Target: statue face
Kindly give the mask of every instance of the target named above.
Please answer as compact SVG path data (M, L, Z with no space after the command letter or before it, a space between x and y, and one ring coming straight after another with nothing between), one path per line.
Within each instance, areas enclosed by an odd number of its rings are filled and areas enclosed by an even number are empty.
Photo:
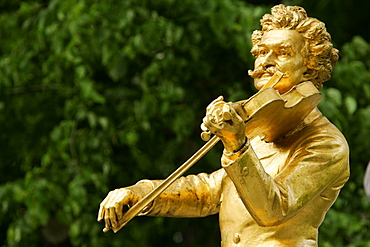
M286 74L283 77L274 88L278 90L281 95L286 92L294 86L305 80L303 75L307 69L304 58L302 54L302 50L304 46L304 39L297 31L293 30L280 29L266 32L263 36L260 43L257 45L258 47L257 51L254 55L256 56L255 65L255 70L262 68L264 72L258 75L254 80L254 84L257 89L261 89L269 80L272 76L275 69L276 69Z

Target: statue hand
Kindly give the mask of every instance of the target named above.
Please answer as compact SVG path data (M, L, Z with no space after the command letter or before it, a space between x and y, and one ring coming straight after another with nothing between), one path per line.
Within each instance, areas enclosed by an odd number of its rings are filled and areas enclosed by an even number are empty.
M145 188L145 184L137 184L132 186L113 190L109 192L105 199L101 202L98 215L98 221L105 221L105 227L103 230L105 233L111 229L119 227L119 222L121 218L122 220L123 214L123 209L126 205L130 207L137 203L139 201L149 192L148 188Z
M219 137L223 143L226 151L231 152L238 151L244 144L246 140L245 131L245 124L243 120L237 113L235 109L233 108L232 103L227 103L223 101L223 97L221 95L209 105L206 110L206 115L203 120L201 127L203 131L209 131Z

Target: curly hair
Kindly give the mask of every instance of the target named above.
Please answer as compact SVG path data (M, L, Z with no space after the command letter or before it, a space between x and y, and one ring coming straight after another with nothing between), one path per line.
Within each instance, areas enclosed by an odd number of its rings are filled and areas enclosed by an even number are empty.
M262 17L261 21L262 30L257 30L253 32L251 40L253 45L252 52L256 49L264 33L271 30L282 29L295 30L301 34L305 41L304 53L305 59L305 64L308 68L308 72L313 75L311 81L318 89L322 89L322 84L330 79L332 70L339 57L337 49L333 48L330 35L327 31L324 23L314 18L308 17L306 12L302 7L294 6L286 6L281 4L274 6L271 10L271 14L266 14Z

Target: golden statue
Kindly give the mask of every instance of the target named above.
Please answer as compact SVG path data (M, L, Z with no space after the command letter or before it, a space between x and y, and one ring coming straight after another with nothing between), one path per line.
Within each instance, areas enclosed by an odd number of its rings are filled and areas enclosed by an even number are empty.
M316 107L319 101L322 83L330 79L332 68L338 59L338 50L332 47L331 38L323 23L314 18L307 17L306 11L302 7L277 5L271 9L272 14L265 14L261 21L262 31L253 31L252 38L253 47L251 51L256 58L254 70L249 72L259 92L247 100L235 103L225 102L221 96L208 106L201 126L203 139L208 139L211 134L216 135L210 141L210 148L220 139L225 147L221 160L222 168L210 174L205 173L172 179L171 184L167 184L148 201L147 197L164 183L159 180L142 180L132 186L111 191L101 204L98 217L98 221L105 221L105 232L111 229L117 232L127 220L122 220L127 216L122 211L125 204L133 208L142 203L138 211L139 215L174 217L201 217L219 213L222 246L287 246L318 246L318 230L328 210L334 202L349 176L349 150L346 140L337 128L324 117Z

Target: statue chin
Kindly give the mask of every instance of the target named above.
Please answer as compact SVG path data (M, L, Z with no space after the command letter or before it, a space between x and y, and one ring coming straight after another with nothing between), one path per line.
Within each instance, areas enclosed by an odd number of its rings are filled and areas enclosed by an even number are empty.
M254 84L255 88L259 90L265 85L266 85L271 78L271 76L263 76L259 78L255 78L254 80Z

